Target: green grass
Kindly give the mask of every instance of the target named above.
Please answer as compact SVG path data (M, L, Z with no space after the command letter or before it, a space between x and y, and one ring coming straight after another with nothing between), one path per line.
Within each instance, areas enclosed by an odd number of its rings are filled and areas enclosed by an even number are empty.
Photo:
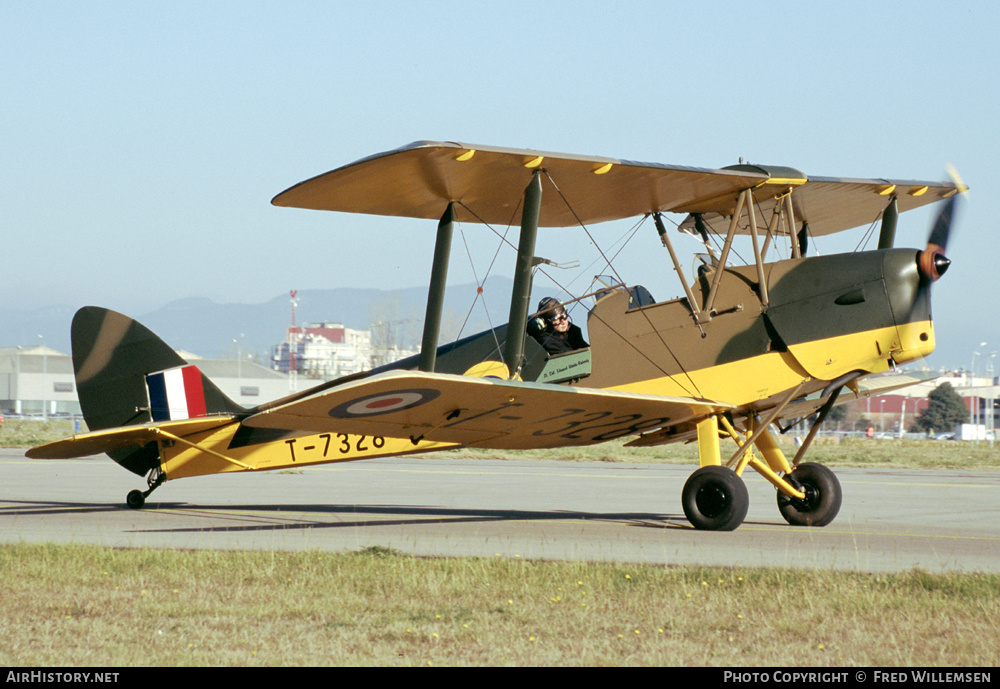
M8 666L359 665L473 665L954 666L996 666L1000 661L1000 635L994 622L1000 614L1000 574L935 574L919 571L890 575L761 569L685 568L615 564L537 562L496 558L420 559L376 548L353 554L147 550L119 550L92 546L0 545L0 664Z
M985 440L975 445L969 442L921 440L878 440L862 438L843 439L819 437L807 453L808 460L823 463L833 467L934 468L990 470L1000 469L1000 443L992 448ZM428 454L452 457L462 456L500 459L626 462L652 462L698 464L696 444L672 444L648 448L625 448L622 442L609 442L592 446L520 451L464 449ZM9 419L0 428L0 447L30 447L67 437L73 433L73 421L65 420L43 422L39 420ZM777 436L778 443L790 459L797 449L791 436ZM724 458L736 450L735 444L727 441L722 446Z
M821 437L815 441L806 454L808 461L819 462L834 467L859 467L1000 470L1000 444L991 448L987 442L980 442L977 446L967 442L922 440L878 440L862 438L835 439ZM580 461L627 462L652 462L698 464L697 444L672 444L648 448L627 448L617 441L592 446L537 450L503 451L467 449L444 451L439 456L460 456L507 459L534 459ZM777 440L785 455L791 460L797 449L792 439L786 436L779 436ZM737 445L725 441L722 445L723 462L736 450Z
M66 419L43 421L39 419L16 419L6 418L0 428L0 447L22 447L27 448L68 437L74 433L74 422ZM86 430L85 425L82 430Z

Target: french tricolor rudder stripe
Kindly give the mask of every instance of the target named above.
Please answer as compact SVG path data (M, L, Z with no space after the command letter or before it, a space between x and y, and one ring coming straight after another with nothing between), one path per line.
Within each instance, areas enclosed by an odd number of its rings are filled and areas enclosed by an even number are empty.
M199 369L192 364L181 369L182 373L187 411L187 418L194 418L203 417L207 415L205 397L202 382L202 375Z
M149 398L152 421L163 421L203 417L207 415L204 391L202 383L202 374L194 364L149 374L145 377Z

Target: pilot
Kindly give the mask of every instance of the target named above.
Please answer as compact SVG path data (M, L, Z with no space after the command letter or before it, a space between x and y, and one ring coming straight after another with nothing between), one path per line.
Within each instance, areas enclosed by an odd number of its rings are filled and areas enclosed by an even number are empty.
M539 302L536 316L530 319L527 328L527 333L533 337L550 355L568 352L589 347L588 343L583 338L581 328L571 323L562 303L551 297L546 297Z

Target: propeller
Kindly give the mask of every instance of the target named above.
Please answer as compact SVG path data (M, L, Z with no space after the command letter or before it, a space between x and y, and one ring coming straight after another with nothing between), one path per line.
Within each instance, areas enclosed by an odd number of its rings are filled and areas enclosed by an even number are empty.
M920 254L919 261L920 272L923 276L931 281L937 281L946 271L952 262L944 255L951 229L954 210L958 197L954 196L946 200L945 204L937 218L931 232L926 249Z
M927 247L920 255L918 261L920 272L925 278L932 282L940 278L947 270L951 262L945 255L956 207L961 194L966 188L952 167L949 172L960 192L948 198L938 215L928 239Z
M946 272L951 263L945 254L955 217L959 197L968 188L953 174L956 184L956 193L945 199L931 229L926 248L915 255L909 252L887 252L885 268L886 282L897 323L917 323L931 319L931 285Z

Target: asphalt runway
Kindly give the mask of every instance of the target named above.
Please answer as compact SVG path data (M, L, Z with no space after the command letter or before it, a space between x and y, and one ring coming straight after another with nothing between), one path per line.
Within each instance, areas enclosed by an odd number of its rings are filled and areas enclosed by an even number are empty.
M139 512L124 508L125 493L146 483L104 457L82 460L44 461L27 459L21 450L0 449L0 541L86 543L120 547L143 547L353 551L376 545L423 556L471 556L654 563L668 565L772 566L886 572L920 568L935 572L1000 572L1000 472L838 469L845 499L838 518L826 528L789 527L778 514L773 487L750 470L745 475L752 503L745 523L735 532L696 532L684 518L680 505L681 488L694 466L619 463L486 460L432 457L393 458L318 467L298 472L246 473L178 480L159 486Z

